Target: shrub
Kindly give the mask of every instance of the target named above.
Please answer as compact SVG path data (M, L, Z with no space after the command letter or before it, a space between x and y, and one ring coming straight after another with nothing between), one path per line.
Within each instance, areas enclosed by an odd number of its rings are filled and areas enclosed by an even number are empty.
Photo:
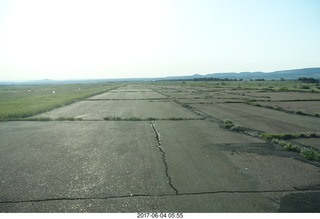
M283 146L285 150L292 151L300 152L301 150L299 146L294 144L289 143L284 141L280 141L280 145L281 145Z
M225 128L228 128L229 129L233 127L234 125L233 121L228 119L226 119L225 121L224 119L224 124L223 124Z
M320 154L319 152L312 149L306 148L302 148L301 151L301 153L306 159L311 160L315 160L319 161L320 159Z
M232 120L228 119L225 119L223 122L223 127L231 130L232 131L237 131L241 130L241 127L235 124Z

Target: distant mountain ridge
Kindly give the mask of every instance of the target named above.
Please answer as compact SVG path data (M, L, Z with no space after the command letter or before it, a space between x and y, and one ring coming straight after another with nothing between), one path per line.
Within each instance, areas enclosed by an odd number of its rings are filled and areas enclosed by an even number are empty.
M320 68L305 68L301 69L285 70L280 71L268 72L243 72L237 73L233 72L227 73L213 73L204 75L196 74L195 74L191 76L180 76L166 77L166 79L171 80L179 80L179 79L183 80L199 78L215 78L222 79L226 78L231 79L245 79L243 80L254 79L279 80L282 78L288 80L294 80L299 78L300 77L310 77L318 79L320 79Z
M105 79L80 79L58 80L44 79L40 80L28 81L0 81L0 85L25 84L64 84L87 83L94 83L117 82L143 82L158 81L181 80L189 80L205 78L230 79L238 79L248 80L252 79L279 80L282 78L286 80L296 80L301 77L314 78L320 81L320 66L315 68L308 68L288 70L277 71L271 72L243 72L237 73L233 72L227 73L214 73L203 75L199 74L195 74L190 76L170 76L166 77L146 78L139 78Z

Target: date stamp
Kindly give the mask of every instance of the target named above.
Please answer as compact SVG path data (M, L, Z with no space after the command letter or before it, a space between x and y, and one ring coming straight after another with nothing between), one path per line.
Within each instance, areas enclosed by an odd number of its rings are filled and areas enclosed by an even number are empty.
M137 213L137 218L170 218L174 219L175 218L179 218L177 219L183 218L183 213Z

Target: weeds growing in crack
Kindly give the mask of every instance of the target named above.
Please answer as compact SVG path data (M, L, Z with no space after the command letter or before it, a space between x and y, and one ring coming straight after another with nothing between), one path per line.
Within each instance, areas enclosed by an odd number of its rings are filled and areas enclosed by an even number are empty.
M320 161L320 151L316 149L302 146L288 142L283 140L273 139L271 142L279 145L283 147L285 150L298 152L299 153L304 157L309 160L311 160Z
M282 134L266 133L262 133L258 136L262 138L263 138L267 140L277 139L282 140L286 140L300 138L320 138L320 133L318 132L302 132L298 133L286 133Z

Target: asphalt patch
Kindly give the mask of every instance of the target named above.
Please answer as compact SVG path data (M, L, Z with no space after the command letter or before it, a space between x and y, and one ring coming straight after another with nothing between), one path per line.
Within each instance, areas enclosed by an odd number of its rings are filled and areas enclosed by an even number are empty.
M302 193L290 194L285 196L281 198L280 202L280 206L278 210L278 212L284 212L291 213L296 212L305 213L316 212L320 212L320 192L310 192L306 193Z

